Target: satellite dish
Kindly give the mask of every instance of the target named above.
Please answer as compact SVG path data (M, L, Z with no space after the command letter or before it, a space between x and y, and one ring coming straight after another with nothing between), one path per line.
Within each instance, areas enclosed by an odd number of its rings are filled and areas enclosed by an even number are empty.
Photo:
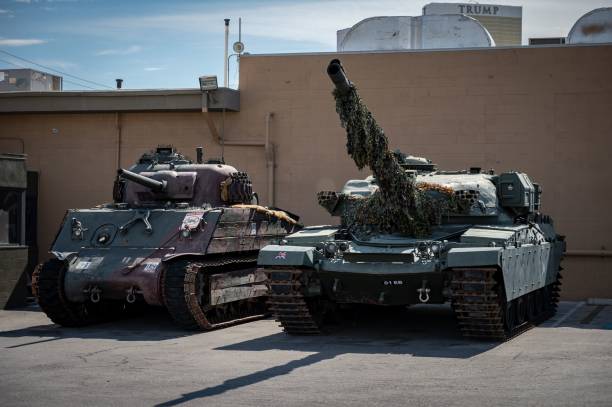
M244 50L244 45L242 42L238 41L233 44L233 50L234 52L239 54L243 52Z

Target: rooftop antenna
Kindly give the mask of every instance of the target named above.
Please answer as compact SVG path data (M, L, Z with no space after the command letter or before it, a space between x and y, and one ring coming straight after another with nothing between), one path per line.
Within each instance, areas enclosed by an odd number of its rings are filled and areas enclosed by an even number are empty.
M224 51L224 87L227 88L228 86L228 77L227 73L228 69L228 52L229 30L229 26L230 20L231 19L228 18L224 19L225 24Z
M239 18L239 30L238 41L233 43L233 48L234 54L229 55L227 63L227 71L226 73L229 78L230 68L229 63L232 56L236 56L236 63L237 67L236 68L237 72L239 72L240 57L244 51L245 46L241 40L241 18ZM237 89L239 87L238 84L235 84Z

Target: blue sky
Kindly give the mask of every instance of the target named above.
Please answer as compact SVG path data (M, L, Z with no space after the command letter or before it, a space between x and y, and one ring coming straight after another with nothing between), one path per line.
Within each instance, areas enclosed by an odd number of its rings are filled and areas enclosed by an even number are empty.
M223 18L231 18L230 44L238 38L238 17L242 17L242 39L249 53L274 53L335 51L336 30L350 26L364 18L379 15L420 15L423 5L430 1L389 0L367 1L357 0L317 1L295 0L227 1L205 0L166 1L152 0L0 0L0 50L100 84L114 87L114 78L124 78L125 88L191 88L197 86L197 76L205 74L217 74L221 82L223 69ZM592 0L510 0L493 3L523 6L523 39L541 36L566 36L573 24L582 14L597 7L612 6L612 1ZM10 64L39 68L0 52L0 68L15 68ZM86 89L67 81L79 81L65 76L64 89ZM236 85L235 59L231 60L230 85ZM89 83L81 83L96 89L103 87Z

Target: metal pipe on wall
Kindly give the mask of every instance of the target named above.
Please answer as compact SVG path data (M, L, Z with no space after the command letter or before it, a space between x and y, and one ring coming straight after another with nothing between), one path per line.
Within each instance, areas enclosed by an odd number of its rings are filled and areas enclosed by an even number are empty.
M267 202L268 206L275 206L275 150L275 145L271 142L270 131L270 125L271 121L274 116L273 112L266 113L265 120L265 132L264 141L238 140L226 140L223 138L219 137L211 117L207 111L206 114L206 119L214 140L218 143L224 146L258 147L264 147L264 151L266 163Z
M116 164L116 168L121 168L121 161L122 139L122 120L121 113L117 112L115 115L116 140L117 145Z
M270 140L270 122L275 113L271 112L267 112L265 119L265 154L266 158L267 178L267 194L268 192L267 201L269 206L275 206L275 185L274 179L275 159L274 144Z

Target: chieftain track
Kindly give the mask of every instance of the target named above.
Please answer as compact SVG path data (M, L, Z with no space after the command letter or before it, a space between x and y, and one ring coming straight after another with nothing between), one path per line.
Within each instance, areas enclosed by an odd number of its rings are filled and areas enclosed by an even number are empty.
M265 303L262 297L236 301L214 306L210 305L210 297L206 294L210 292L209 279L211 275L242 269L256 269L256 255L249 254L241 256L235 255L209 260L176 260L168 263L162 279L162 286L164 302L169 312L175 321L185 329L198 330L211 330L260 319L266 316Z
M542 322L555 314L557 307L561 275L559 274L555 282L538 290L526 294L507 303L501 278L501 271L496 268L461 268L452 270L452 278L451 282L452 294L451 304L463 336L489 340L507 340Z
M283 328L286 333L296 335L314 335L322 333L321 326L325 313L318 300L313 298L304 296L302 286L306 276L305 271L299 268L275 268L266 270L270 290L268 300L269 309Z
M463 268L452 270L451 286L453 290L451 305L463 336L486 340L503 341L508 340L553 316L557 308L561 275L554 283L506 303L500 271L496 268ZM270 292L268 302L269 308L286 333L296 335L314 335L322 333L322 327L326 309L318 298L304 296L303 291L307 270L296 268L275 268L267 270Z

